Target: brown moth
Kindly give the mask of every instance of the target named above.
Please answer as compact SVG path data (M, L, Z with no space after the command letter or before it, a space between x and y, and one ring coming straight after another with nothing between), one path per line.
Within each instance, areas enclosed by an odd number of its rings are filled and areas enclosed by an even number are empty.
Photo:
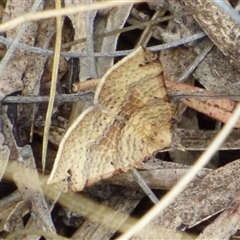
M167 96L163 76L163 71L162 66L156 55L139 46L136 50L110 68L102 78L97 88L94 99L94 105L85 110L75 121L67 131L60 144L59 148L52 171L48 180L48 184L55 184L63 191L80 191L85 187L104 179L108 178L117 173L124 172L137 167L143 163L154 151L166 148L171 144L172 136L171 129L172 109Z

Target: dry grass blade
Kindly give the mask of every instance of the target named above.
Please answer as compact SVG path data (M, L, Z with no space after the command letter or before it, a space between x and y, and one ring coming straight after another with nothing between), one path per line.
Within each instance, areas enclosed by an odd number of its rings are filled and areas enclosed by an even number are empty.
M214 222L208 225L204 230L198 237L197 240L212 239L230 239L233 234L236 233L239 228L240 215L239 214L239 208L240 204L239 199L239 194L238 194L229 205L227 209L217 217ZM236 191L239 193L237 189ZM225 220L227 219L228 221Z
M42 155L42 169L43 173L45 171L46 159L48 142L49 132L51 121L52 112L53 108L54 100L56 93L57 78L58 74L58 69L60 56L61 44L62 28L62 24L61 17L57 17L56 20L56 38L55 49L53 66L51 84L49 101L47 111L45 123L43 140ZM56 9L59 10L61 9L61 2L57 0L55 0Z
M144 1L137 0L131 1L127 0L129 1L111 1L99 3L92 3L91 5L87 4L80 4L82 5L66 8L59 10L47 10L42 12L38 12L33 14L30 13L13 19L1 24L0 27L0 32L3 32L11 29L25 22L35 21L37 20L44 19L61 16L65 16L81 12L104 9L127 4L131 3L142 2Z

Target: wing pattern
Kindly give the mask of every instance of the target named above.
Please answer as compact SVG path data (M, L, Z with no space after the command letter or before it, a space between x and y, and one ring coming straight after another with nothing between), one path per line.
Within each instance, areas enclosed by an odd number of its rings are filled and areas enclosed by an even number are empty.
M84 187L109 177L116 173L123 172L138 166L155 151L166 148L171 144L172 136L171 130L172 108L168 100L164 83L161 64L154 54L140 47L131 54L121 60L108 71L101 80L94 97L94 105L83 112L70 127L60 144L52 172L48 180L50 184L55 183L64 191L70 190L77 191L81 191Z

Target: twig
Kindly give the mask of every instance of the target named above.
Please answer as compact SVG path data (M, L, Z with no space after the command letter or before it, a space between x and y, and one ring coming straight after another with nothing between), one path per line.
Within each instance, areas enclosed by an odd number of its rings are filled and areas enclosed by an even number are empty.
M206 89L204 93L190 90L192 91L184 91L177 92L173 91L168 91L168 95L171 99L175 100L179 100L188 98L203 99L217 99L230 98L236 101L240 101L240 96L236 94L213 94L212 92L208 94ZM9 96L5 97L2 101L3 104L24 104L22 103L31 104L45 102L49 102L49 96L35 96L31 95L33 96ZM87 92L75 94L68 94L56 95L55 98L55 102L75 102L80 100L89 101L93 99L93 97L94 93L90 91Z
M136 47L141 46L146 47L148 42L152 35L153 24L150 24L146 26L143 32L138 40L139 41L135 44L135 48L138 48ZM165 11L166 10L159 11L161 10L159 10L155 12L151 19L153 21L159 18L160 15L164 15Z
M108 32L95 35L94 36L94 40L122 33L130 31L141 28L148 27L146 26L157 24L163 22L168 21L172 19L181 17L186 16L192 15L197 12L191 11L190 12L182 13L180 13L168 16L162 17L160 18L159 16L158 18L143 22L119 29L113 30ZM66 43L62 45L62 48L67 48L77 44L86 42L86 38L82 38L71 42Z
M204 49L201 54L199 54L191 64L185 71L178 79L177 81L180 82L184 81L195 69L199 64L205 57L212 48L215 45L211 42L209 42L209 43Z
M6 96L2 101L2 103L7 104L19 104L24 103L31 104L43 102L48 102L49 100L49 96ZM83 100L88 101L93 99L93 92L91 92L87 91L89 92L78 94L68 94L56 95L55 98L55 102L75 102L81 100Z
M186 16L196 13L191 11L186 13L181 13L169 16L163 17L133 25L134 26L129 26L124 28L111 31L93 36L94 40L117 34L126 32L150 25L156 24L170 20L174 18ZM50 49L49 50L31 46L26 45L19 43L18 42L17 47L18 48L34 53L48 55L53 55L54 51ZM86 42L86 38L82 38L74 41L63 44L62 45L62 49L65 49L77 44L84 43ZM6 45L10 45L12 44L12 40L4 38L5 37L0 36L0 42L6 44Z
M190 42L196 40L200 39L206 36L207 35L203 32L199 32L199 33L194 34L191 36L165 44L157 45L154 47L149 48L149 50L156 51L158 51L166 49ZM35 53L45 55L53 55L54 51L26 45L20 43L16 46L21 49ZM105 52L98 53L94 53L95 58L96 57L107 57L105 56L112 57L125 56L132 52L131 50L127 50L125 51ZM61 52L61 56L72 58L74 58L87 57L87 53L79 53ZM0 37L0 42L1 42L9 46L12 41L11 41L1 36Z
M174 47L190 42L200 39L206 36L207 35L203 32L199 32L188 37L174 41L170 43L163 44L154 46L153 47L149 47L148 50L153 51L158 51ZM132 52L132 50L123 50L125 51L120 51L104 53L103 52L99 53L94 53L94 56L97 57L107 56L112 57L126 56ZM72 57L77 58L82 57L86 57L86 53L76 53L62 52L61 55L67 57Z
M142 189L145 193L150 199L154 204L156 204L160 201L159 200L152 191L149 187L145 181L136 169L133 169L132 171L131 169L131 173L134 177L138 184Z
M100 81L100 79L98 78L94 79L92 79L87 81L81 82L80 81L72 84L72 91L74 92L87 90L96 88L98 84Z

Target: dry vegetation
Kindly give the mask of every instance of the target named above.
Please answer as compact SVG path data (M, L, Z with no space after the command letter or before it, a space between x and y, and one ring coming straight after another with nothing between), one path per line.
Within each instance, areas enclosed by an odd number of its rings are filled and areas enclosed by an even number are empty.
M1 56L0 71L1 126L0 141L0 239L116 239L127 239L126 235L120 236L143 217L153 205L133 176L130 172L120 174L86 188L80 193L67 192L63 193L53 186L46 183L52 168L60 141L68 128L80 113L92 104L96 82L87 81L87 86L83 84L76 95L72 90L72 83L79 87L78 81L101 78L112 65L140 45L148 47L158 55L164 70L164 76L169 97L175 109L173 133L175 137L170 150L166 152L157 152L138 170L145 182L160 200L173 185L178 193L183 189L176 187L176 183L186 174L192 165L196 167L206 164L195 176L178 197L171 203L165 198L165 205L171 204L162 210L162 205L156 204L162 212L154 211L156 218L134 235L133 239L237 239L240 220L239 198L240 152L240 121L231 124L235 127L222 145L221 141L206 159L202 154L231 116L239 100L240 26L209 0L163 0L122 4L125 2L99 2L95 4L79 6L85 2L78 0L59 0L33 1L4 0L0 2L0 33L0 52ZM239 8L237 0L229 0L233 8ZM22 18L16 18L26 13L31 13ZM200 164L194 165L201 155ZM58 10L47 12L50 8ZM69 8L63 11L59 8Z

